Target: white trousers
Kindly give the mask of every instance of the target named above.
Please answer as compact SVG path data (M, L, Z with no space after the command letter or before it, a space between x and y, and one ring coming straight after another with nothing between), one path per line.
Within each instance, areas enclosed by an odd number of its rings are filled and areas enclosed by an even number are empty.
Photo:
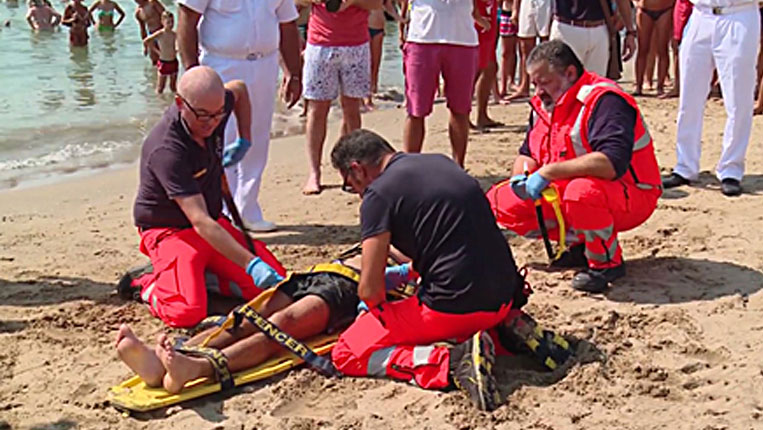
M554 21L551 27L550 40L558 39L569 45L583 64L584 68L601 76L606 76L609 58L609 34L606 25L588 28L578 27Z
M236 205L244 220L253 223L264 220L258 201L262 175L266 165L268 155L271 125L277 88L278 72L278 59L277 50L265 57L251 61L226 58L210 54L202 55L201 62L217 71L225 82L238 79L244 81L247 86L252 111L251 138L252 145L242 160L237 164L226 169L226 175ZM236 115L231 115L226 127L225 134L226 144L234 141L238 137Z
M757 7L726 15L713 15L708 11L695 7L687 25L680 47L680 69L682 74L676 136L677 164L673 171L687 179L697 179L700 169L701 139L704 109L710 89L713 70L717 68L727 116L723 139L721 156L715 172L719 179L731 178L741 180L744 173L744 160L751 132L756 74L756 65L760 34L760 19Z

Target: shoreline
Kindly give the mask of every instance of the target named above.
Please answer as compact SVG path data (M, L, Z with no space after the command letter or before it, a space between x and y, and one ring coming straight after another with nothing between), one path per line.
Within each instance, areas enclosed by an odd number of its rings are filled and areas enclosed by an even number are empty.
M78 158L62 159L38 166L16 168L12 167L6 170L0 170L0 193L14 189L26 189L30 187L41 186L72 178L101 174L114 169L126 168L137 163L140 156L140 148L147 132L153 127L158 118L151 119L147 118L138 122L145 122L146 130L136 143L120 143L117 147L118 152L111 153L107 151L95 154L102 157L116 156L113 160L93 159L87 164L72 166L66 164L82 161ZM273 119L270 141L272 146L274 141L285 138L305 135L305 117L299 116L298 111L301 107L301 103L287 111L279 99ZM400 106L400 100L402 96L397 88L389 88L377 94L374 110L362 112L364 117L370 114L392 110L397 110ZM341 121L341 109L336 102L330 111L328 121L329 127ZM19 160L12 160L0 161L0 165L14 161L18 164ZM37 155L36 159L48 157L52 154ZM34 158L27 158L21 161L28 161ZM104 143L112 142L107 139ZM15 170L18 174L12 175ZM82 143L74 145L85 145Z

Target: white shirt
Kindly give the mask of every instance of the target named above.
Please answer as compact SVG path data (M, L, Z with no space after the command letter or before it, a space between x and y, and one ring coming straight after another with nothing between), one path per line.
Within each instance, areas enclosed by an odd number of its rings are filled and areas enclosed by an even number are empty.
M299 16L293 0L179 0L179 3L202 15L199 25L199 42L203 52L221 56L242 57L253 53L266 54L277 50L279 46L280 34L279 24L296 20Z
M408 28L407 41L419 43L433 43L452 44L466 46L478 46L478 37L472 14L473 0L411 0L410 21Z
M760 0L689 0L696 6L705 7L709 8L718 7L735 7L737 6L758 4Z

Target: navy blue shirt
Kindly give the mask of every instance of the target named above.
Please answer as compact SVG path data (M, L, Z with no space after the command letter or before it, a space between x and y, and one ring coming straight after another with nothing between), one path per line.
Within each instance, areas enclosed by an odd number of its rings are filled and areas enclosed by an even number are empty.
M555 0L554 15L556 15L569 20L584 21L595 21L604 20L605 16L600 3L599 0Z
M225 101L225 115L211 136L207 138L205 148L193 140L181 118L176 104L171 105L145 139L142 147L140 163L140 184L133 211L135 225L140 228L166 227L187 228L192 225L173 198L201 194L205 201L209 215L214 219L219 218L222 208L221 180L223 172L221 161L225 125L233 109L234 97L232 92L226 90Z
M364 192L360 213L362 238L366 239L386 232L390 232L392 245L413 259L414 268L422 277L419 297L424 304L437 311L460 314L482 311L497 311L501 306L510 302L516 288L522 288L509 245L499 230L489 204L478 182L450 159L440 154L408 154L398 153L393 156L382 173Z
M631 161L634 143L634 129L636 122L636 110L625 101L621 96L611 93L606 93L599 99L589 120L588 127L588 139L593 151L601 152L605 154L612 164L618 178L627 172ZM533 126L531 113L529 128L523 144L518 153L531 157L529 146L529 132Z

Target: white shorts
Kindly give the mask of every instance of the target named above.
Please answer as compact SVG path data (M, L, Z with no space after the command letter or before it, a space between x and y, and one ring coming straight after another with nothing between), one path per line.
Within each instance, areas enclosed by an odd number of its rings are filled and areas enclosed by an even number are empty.
M303 68L304 88L304 99L318 101L334 100L341 93L344 97L359 98L370 96L370 51L368 43L354 46L323 46L313 45L308 43L304 51L304 64Z
M518 21L518 37L523 38L548 37L550 33L551 15L551 0L521 0L520 11Z

